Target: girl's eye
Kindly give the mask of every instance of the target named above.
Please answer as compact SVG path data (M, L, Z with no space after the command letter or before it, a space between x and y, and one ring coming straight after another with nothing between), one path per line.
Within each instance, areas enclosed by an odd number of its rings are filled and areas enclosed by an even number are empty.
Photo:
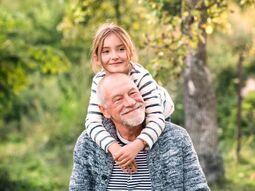
M122 47L118 50L123 51L125 50L125 47Z
M109 50L103 50L102 53L105 54L109 53Z

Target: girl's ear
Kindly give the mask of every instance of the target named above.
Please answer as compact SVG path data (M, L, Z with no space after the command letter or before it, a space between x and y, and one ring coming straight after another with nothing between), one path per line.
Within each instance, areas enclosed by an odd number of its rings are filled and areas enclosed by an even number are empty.
M100 60L99 60L97 55L95 53L93 56L93 62L97 64L99 66L101 66Z
M103 113L104 117L110 119L111 117L109 113L107 112L106 108L102 107L104 106L98 105L99 108L102 113Z

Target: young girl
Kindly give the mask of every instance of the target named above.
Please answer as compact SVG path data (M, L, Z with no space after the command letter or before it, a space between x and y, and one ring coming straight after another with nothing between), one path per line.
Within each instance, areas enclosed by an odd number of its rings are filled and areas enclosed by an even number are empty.
M85 125L87 130L87 134L106 152L110 152L119 166L123 169L132 163L139 151L146 147L150 149L157 140L165 127L165 119L169 117L175 109L171 98L164 88L160 87L151 76L146 69L145 69L140 65L136 63L136 55L135 48L127 32L122 28L113 24L103 24L98 30L94 38L92 49L92 62L93 70L96 71L96 69L101 68L101 71L94 76L91 89L91 93ZM102 124L103 116L98 107L98 101L96 93L98 83L105 75L113 73L125 73L131 76L138 88L145 102L146 114L145 127L137 138L137 140L123 147L119 146L115 139L109 134ZM137 145L143 143L143 148Z

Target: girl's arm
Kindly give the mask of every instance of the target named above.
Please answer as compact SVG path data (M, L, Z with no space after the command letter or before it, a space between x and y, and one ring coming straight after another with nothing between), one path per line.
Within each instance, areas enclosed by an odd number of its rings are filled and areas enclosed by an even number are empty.
M85 124L86 128L86 132L91 139L99 145L105 152L109 151L112 155L115 161L118 162L117 153L121 152L123 147L120 146L116 141L110 134L103 125L103 115L98 106L99 102L96 92L97 88L97 85L101 79L102 79L103 75L96 75L93 79L92 85L91 88L91 94L88 108L86 120ZM136 165L133 159L132 161L128 162L129 166L127 169L127 165L119 165L125 173L126 172L135 172L136 170Z
M115 155L118 160L118 164L121 166L125 166L129 164L134 160L136 156L144 147L149 146L150 149L161 134L165 127L165 118L170 116L174 108L172 100L170 97L165 96L165 100L167 106L166 111L164 116L163 111L163 104L161 104L161 99L159 94L163 94L166 92L159 92L163 90L158 88L158 85L148 72L143 67L139 65L135 65L133 70L130 74L137 86L144 99L145 103L146 111L146 125L139 136L138 136L136 140L126 145L119 150Z
M164 109L162 103L161 105L160 92L158 92L162 90L159 89L157 84L148 71L141 67L139 67L139 72L141 73L138 73L133 76L137 78L137 86L145 102L146 116L146 125L139 136L137 138L142 140L146 142L149 147L150 148L151 148L161 134L165 127L165 117L163 113Z
M97 145L107 152L110 145L115 142L115 140L105 128L102 123L103 117L103 115L100 110L98 106L99 101L98 100L96 92L98 82L101 80L102 76L96 75L93 79L92 85L91 88L91 93L87 114L85 125L86 127L86 131L89 137L91 137L93 141L97 143Z

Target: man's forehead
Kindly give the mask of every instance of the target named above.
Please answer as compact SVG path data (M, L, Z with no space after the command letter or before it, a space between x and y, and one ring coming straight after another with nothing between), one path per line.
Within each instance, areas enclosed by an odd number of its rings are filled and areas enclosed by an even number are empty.
M112 82L107 85L108 84L104 84L108 87L105 87L105 89L107 92L107 94L111 96L111 97L116 95L119 94L123 94L127 92L128 92L133 89L137 89L136 85L128 78L124 79L120 78L113 81L109 81Z
M106 76L106 79L104 81L104 87L109 88L112 86L124 86L126 84L132 84L134 83L130 77L124 74L118 73L114 74L109 75L111 76Z

